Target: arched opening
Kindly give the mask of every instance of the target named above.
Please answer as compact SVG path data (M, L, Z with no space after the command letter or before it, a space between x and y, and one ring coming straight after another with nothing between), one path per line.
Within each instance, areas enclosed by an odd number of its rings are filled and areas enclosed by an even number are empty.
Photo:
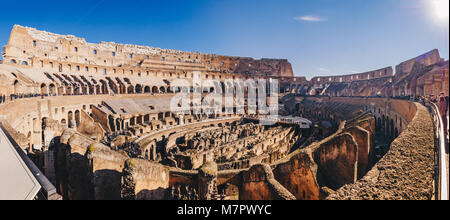
M19 81L17 80L15 80L13 86L14 84L14 93L16 96L19 92Z
M89 88L89 93L90 95L94 95L95 93L95 87L92 85L90 85Z
M144 93L150 93L151 91L150 87L149 86L145 86L144 91Z
M80 125L81 121L81 114L79 110L78 110L76 111L75 112L75 117L76 127L78 127Z
M150 114L149 116L148 114L144 116L144 123L148 123L150 120Z
M66 89L66 95L72 95L72 87L70 86L69 85Z
M154 86L153 88L152 86L152 93L156 94L159 93L158 87Z
M166 93L166 91L165 87L160 87L160 93Z
M111 116L108 116L109 120L109 124L110 126L111 132L115 132L116 131L116 127L114 123L115 123L115 121L113 117L114 116L109 115Z
M107 83L103 80L101 80L102 85L101 86L101 93L103 94L107 94L109 93L108 88L108 87Z
M57 95L56 86L54 84L50 84L49 90L50 89L49 91L50 95L56 96Z
M63 94L64 96L64 88L65 87L61 86L59 87L58 88L58 94Z
M130 120L130 126L134 126L136 124L136 120L135 117L132 117Z
M82 94L83 95L88 95L88 87L84 85L83 84L81 88Z
M122 124L120 119L116 119L116 131L121 131L122 129L121 128L121 124Z
M136 95L137 94L141 94L142 92L142 86L139 84L137 84L135 88Z
M15 59L11 59L10 62L12 64L17 64L17 61Z
M75 85L74 88L73 94L76 95L80 95L81 93L81 87L80 89L79 85Z
M74 124L73 123L73 118L74 120L73 116L73 112L71 111L69 111L68 114L68 126L69 128L73 128Z
M45 95L49 93L48 92L47 85L43 83L42 85L41 83L41 95Z
M109 87L112 91L112 92L116 94L120 92L119 91L118 86L114 83L115 82L110 79L110 78L106 78L108 79Z
M120 82L119 81L119 86L120 94L125 94L126 92L126 88L124 84Z
M134 86L130 85L127 90L127 93L130 94L134 94Z
M61 125L65 127L67 127L67 120L66 119L62 119L61 121Z

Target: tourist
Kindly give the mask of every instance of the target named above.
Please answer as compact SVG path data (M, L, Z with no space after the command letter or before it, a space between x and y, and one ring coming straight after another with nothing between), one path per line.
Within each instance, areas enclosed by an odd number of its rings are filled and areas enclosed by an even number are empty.
M447 134L447 116L448 106L448 102L445 96L445 93L441 93L439 97L438 108L439 106L439 111L441 115L443 121L444 129L444 133Z

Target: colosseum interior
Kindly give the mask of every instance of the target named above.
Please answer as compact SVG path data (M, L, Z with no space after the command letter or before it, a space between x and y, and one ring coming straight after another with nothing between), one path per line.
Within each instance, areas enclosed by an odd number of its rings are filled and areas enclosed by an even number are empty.
M71 35L60 35L17 25L13 28L0 65L0 121L2 136L16 148L33 173L42 174L35 198L74 200L262 200L435 199L435 121L427 108L416 100L420 97L436 96L442 91L449 95L449 63L440 57L438 50L434 50L399 64L395 68L389 67L364 73L325 77L316 77L309 81L304 77L295 77L290 61L283 59L258 59L216 55L106 42L95 44ZM171 111L171 101L176 95L187 91L199 93L201 98L224 91L228 80L244 80L255 79L279 82L277 100L279 116L274 124L266 125L259 122L263 116L260 111L238 111L238 103L229 111L195 113L190 110L181 114ZM196 73L201 80L216 80L218 84L200 87L193 83L186 87L174 87L171 82L182 79L191 82ZM251 102L246 94L245 103Z

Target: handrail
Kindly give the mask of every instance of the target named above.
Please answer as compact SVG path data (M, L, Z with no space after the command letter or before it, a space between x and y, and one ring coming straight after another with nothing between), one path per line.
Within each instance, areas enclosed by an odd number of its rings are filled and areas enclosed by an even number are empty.
M440 200L449 200L448 181L448 174L446 154L446 143L444 134L444 125L441 114L440 114L438 106L434 103L429 102L431 103L431 107L433 110L435 118L436 128L438 132L438 143L439 165L439 194Z
M0 132L2 132L18 154L26 166L40 185L40 189L37 195L36 194L36 199L41 200L60 200L61 196L57 192L56 188L53 185L34 163L23 151L18 145L8 132L4 127L0 119Z

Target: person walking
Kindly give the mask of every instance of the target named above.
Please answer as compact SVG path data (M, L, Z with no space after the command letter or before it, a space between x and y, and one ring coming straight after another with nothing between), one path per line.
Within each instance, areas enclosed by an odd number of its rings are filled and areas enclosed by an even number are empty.
M448 125L447 120L448 102L445 96L445 93L441 93L439 98L438 103L439 111L441 115L443 123L445 136L447 136L447 130L448 132L447 123Z

